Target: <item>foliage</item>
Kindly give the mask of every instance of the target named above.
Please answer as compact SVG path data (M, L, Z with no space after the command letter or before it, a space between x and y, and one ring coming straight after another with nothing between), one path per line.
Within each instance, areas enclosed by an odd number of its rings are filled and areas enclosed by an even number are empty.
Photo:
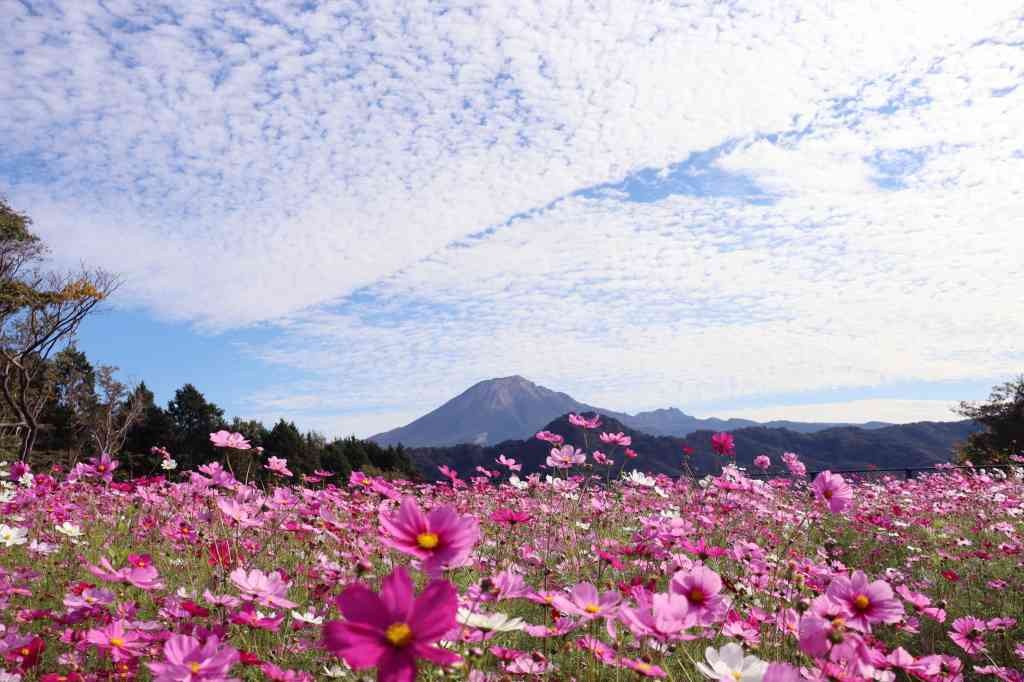
M961 402L958 411L961 415L974 420L985 426L985 430L971 435L961 449L960 458L980 464L985 463L1008 463L1011 456L1024 454L1024 373L1015 379L994 387L987 402L979 403Z

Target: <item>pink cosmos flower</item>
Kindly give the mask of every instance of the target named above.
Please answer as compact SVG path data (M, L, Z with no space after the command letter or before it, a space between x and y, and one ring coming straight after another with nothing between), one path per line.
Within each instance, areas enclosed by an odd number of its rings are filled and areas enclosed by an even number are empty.
M379 521L386 536L381 540L383 544L421 560L423 571L436 576L442 569L464 565L480 536L478 520L471 516L459 516L453 508L447 506L435 508L425 515L414 498L410 496L403 499L397 513L389 515L382 513Z
M600 451L594 451L592 454L594 461L602 465L607 465L609 466L613 464L613 460Z
M511 471L515 471L517 472L522 470L522 465L517 463L515 459L508 458L501 454L500 454L496 461L498 463L506 467Z
M636 607L620 607L619 618L636 637L653 637L663 641L676 637L680 632L697 624L695 615L691 613L686 599L680 595L670 592L651 595L644 593L638 595Z
M91 629L86 634L86 641L97 646L101 650L110 654L114 662L120 662L134 659L143 654L147 646L147 640L139 631L126 629L126 621L118 620L112 622L104 627Z
M112 459L109 453L103 451L99 458L90 458L90 464L95 474L108 483L113 480L113 472L119 467L119 461Z
M570 445L565 445L560 448L552 448L546 462L549 467L560 469L567 469L577 464L581 464L585 461L586 457L584 452Z
M772 663L767 666L761 682L803 682L803 678L800 673L799 669L787 663Z
M608 433L602 432L599 437L602 443L611 444L622 446L629 446L632 442L631 437L621 432L613 433Z
M802 477L806 474L806 467L799 459L797 454L792 452L784 452L781 458L786 467L793 476Z
M270 456L268 462L264 467L274 473L287 477L291 477L293 474L287 467L287 459Z
M544 430L539 432L535 435L536 438L556 445L561 445L564 441L563 436L549 431Z
M248 450L252 447L243 434L221 430L209 435L210 441L214 447L223 448L229 448L239 450Z
M621 597L617 592L607 591L599 595L597 589L593 584L585 582L574 586L567 595L558 594L552 598L552 605L562 613L580 617L586 620L602 617L608 617L614 614Z
M577 414L570 413L568 419L571 424L578 427L589 429L595 429L601 426L600 416L595 414L595 416L591 418L587 418Z
M952 624L952 630L949 634L950 638L967 653L973 655L986 651L986 645L984 639L984 633L987 629L985 621L972 616L966 616L954 620Z
M853 495L853 488L838 474L834 474L827 469L817 475L811 487L817 499L825 501L832 513L839 513L845 509L852 503Z
M150 663L146 664L154 675L154 682L191 682L197 680L205 680L223 682L236 682L236 678L227 677L229 669L239 661L239 652L230 646L222 646L217 636L212 636L202 643L195 637L177 634L171 636L163 645L165 661L161 663Z
M725 604L720 594L722 587L721 577L714 571L704 565L698 565L688 571L678 571L672 578L670 584L670 591L683 597L687 600L689 609L697 616L702 624L708 624L720 618L725 610Z
M323 642L326 649L341 658L356 671L376 666L378 682L412 682L416 677L417 659L423 658L439 665L452 665L462 660L458 655L432 645L455 627L458 598L455 588L448 581L438 580L430 582L418 597L414 597L414 581L399 567L383 580L380 595L361 584L350 584L337 599L337 606L346 620L327 622L323 629Z
M827 590L827 596L848 609L851 614L847 624L852 628L866 633L871 631L871 625L875 623L897 623L904 617L904 608L901 602L895 597L889 584L881 579L869 583L867 576L861 571L855 571L850 577L838 576L832 580Z
M754 458L753 463L754 466L762 470L767 470L771 465L771 460L767 455L761 454Z
M284 608L295 608L297 604L287 599L288 585L277 571L267 574L257 569L253 569L247 572L242 568L237 568L229 574L232 581L239 589L244 601L254 601L264 606L274 606Z
M711 439L712 448L716 453L727 456L735 456L735 443L732 435L724 432L714 433Z

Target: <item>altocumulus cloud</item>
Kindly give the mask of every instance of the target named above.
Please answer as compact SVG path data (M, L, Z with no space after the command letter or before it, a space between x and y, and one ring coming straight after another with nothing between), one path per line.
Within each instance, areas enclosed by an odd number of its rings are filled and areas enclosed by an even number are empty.
M1024 137L1013 121L1024 120L1024 32L1016 3L892 3L872 8L821 3L612 3L586 8L578 3L186 3L184 7L85 2L18 2L6 14L0 90L7 110L0 122L0 173L11 199L31 212L60 259L97 261L127 274L132 303L216 330L263 322L281 329L278 341L244 351L308 374L308 379L251 396L254 408L328 417L373 405L380 414L398 414L434 404L471 380L518 371L611 407L635 407L832 387L997 376L1019 369L1024 318L1004 314L1024 281L1013 255L1024 250ZM342 379L356 391L325 391Z

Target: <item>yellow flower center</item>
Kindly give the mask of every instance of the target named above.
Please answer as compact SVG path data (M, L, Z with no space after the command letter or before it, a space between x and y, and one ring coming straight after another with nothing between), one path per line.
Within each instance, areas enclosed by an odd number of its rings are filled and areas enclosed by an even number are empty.
M740 681L742 677L742 673L739 671L732 671L731 674L733 678L736 682Z
M689 591L688 596L689 601L694 602L692 603L700 604L704 602L706 598L706 596L702 589L698 587L694 587Z
M859 610L864 610L868 608L870 604L870 600L866 595L862 594L858 594L853 600L854 606Z
M642 673L646 673L650 672L652 668L648 663L641 662L636 665L636 669Z
M439 543L439 538L437 534L432 532L419 533L417 537L417 544L423 549L431 550L437 547Z
M201 668L201 664L197 662L191 662L187 665L192 674L198 674Z
M412 632L410 627L405 623L399 622L393 624L388 627L385 633L386 638L394 647L403 647L409 644L412 639Z
M591 603L584 606L584 611L590 614L595 614L600 611L600 607L595 604Z
M23 647L20 651L20 655L24 657L26 657L30 655L31 654L31 650L27 647Z
M122 647L125 643L125 639L118 637L114 637L110 639L111 645L115 647Z

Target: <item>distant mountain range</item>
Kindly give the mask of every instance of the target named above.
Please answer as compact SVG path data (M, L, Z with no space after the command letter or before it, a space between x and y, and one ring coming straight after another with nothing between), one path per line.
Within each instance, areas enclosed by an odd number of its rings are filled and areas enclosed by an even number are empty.
M594 412L613 418L626 427L652 435L682 437L701 430L730 431L752 427L784 428L797 433L813 433L840 426L858 426L863 429L879 429L891 425L881 422L871 422L863 424L817 423L783 421L759 422L741 419L696 418L674 407L638 413L634 415L596 407L578 401L565 393L553 391L517 375L479 382L433 411L402 427L374 435L370 439L382 445L396 445L400 443L408 447L426 447L464 444L489 445L508 440L527 439L550 422L570 412Z
M749 427L733 430L737 464L750 468L754 457L764 453L771 457L774 471L781 471L780 454L789 451L798 453L810 471L856 469L929 467L950 460L954 446L982 427L975 422L967 420L956 422L924 422L867 429L851 426L827 428L813 433L802 433L783 428ZM630 428L615 418L603 414L600 431L623 432L632 438L632 447L639 456L626 463L626 468L673 475L682 474L682 462L686 459L691 470L699 475L717 470L718 464L711 447L712 430L699 430L683 438L651 435ZM420 471L428 478L439 479L438 466L443 464L466 476L474 474L478 466L493 470L502 468L494 462L500 453L523 463L523 475L540 470L551 449L550 443L530 438L522 440L509 440L492 446L465 444L443 447L409 448L407 452ZM587 451L589 462L593 450L610 451L597 440L597 434L569 425L567 414L542 427L563 436L567 442ZM620 447L613 455L616 472L624 457ZM687 457L683 453L684 444L693 449L693 454Z

